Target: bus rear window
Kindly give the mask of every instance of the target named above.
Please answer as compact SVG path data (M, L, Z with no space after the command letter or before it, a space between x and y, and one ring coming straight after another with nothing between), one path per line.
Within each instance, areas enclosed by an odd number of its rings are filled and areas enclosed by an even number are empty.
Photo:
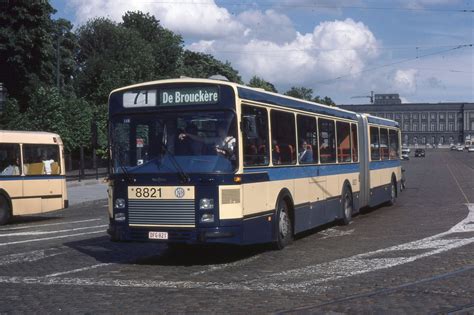
M24 170L26 175L59 175L60 173L59 146L55 145L28 144L24 144L23 147Z

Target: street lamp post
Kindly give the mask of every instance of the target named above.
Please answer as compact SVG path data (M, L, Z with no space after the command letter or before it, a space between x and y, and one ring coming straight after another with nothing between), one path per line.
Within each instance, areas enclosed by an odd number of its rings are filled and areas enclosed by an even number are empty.
M3 83L0 82L0 114L4 112L5 108L5 105L7 97L7 90L4 86Z

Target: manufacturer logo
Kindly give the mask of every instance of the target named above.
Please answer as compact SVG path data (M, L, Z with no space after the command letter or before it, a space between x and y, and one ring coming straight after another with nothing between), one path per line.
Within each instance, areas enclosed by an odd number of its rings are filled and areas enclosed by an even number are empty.
M175 195L176 197L181 199L182 198L183 198L185 194L185 190L183 188L179 187L175 189Z

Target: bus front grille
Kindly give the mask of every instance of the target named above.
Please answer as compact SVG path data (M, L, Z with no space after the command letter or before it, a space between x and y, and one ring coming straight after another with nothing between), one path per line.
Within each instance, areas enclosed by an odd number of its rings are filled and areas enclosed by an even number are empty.
M129 225L140 226L158 226L191 227L195 227L195 211L194 200L129 200Z

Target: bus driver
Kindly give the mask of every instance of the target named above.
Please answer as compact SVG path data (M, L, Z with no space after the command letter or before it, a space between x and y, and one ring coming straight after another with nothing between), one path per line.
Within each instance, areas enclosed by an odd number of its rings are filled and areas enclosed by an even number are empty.
M220 124L217 128L217 137L203 137L184 132L179 134L178 138L182 141L187 137L195 141L201 142L215 146L215 151L220 154L229 159L235 160L235 152L234 152L236 144L236 139L231 135L227 135L226 129L224 125Z

